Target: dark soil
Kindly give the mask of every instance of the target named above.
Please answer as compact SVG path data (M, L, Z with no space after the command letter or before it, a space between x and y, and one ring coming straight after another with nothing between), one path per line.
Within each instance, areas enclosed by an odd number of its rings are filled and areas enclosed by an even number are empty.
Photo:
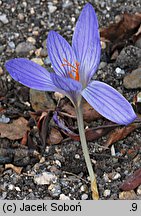
M91 199L90 182L89 184L88 174L80 143L69 138L56 145L46 145L44 149L35 123L31 117L31 112L34 112L30 98L30 94L29 89L14 81L5 70L4 65L7 60L12 58L21 56L30 59L37 57L37 51L40 47L42 51L38 56L44 63L45 67L50 68L50 63L45 48L45 42L48 32L52 29L57 31L62 35L70 42L77 18L81 12L83 5L88 1L70 0L55 0L51 1L43 0L26 0L22 1L14 0L0 0L0 16L4 13L5 18L0 21L0 117L9 118L9 123L20 117L24 117L29 122L30 130L32 129L31 138L37 146L21 146L21 139L15 140L11 140L7 138L0 138L0 143L1 149L7 149L7 155L0 151L0 199L73 199ZM100 199L122 199L122 191L118 188L124 180L137 169L141 167L141 134L140 129L137 129L126 138L115 143L115 156L111 156L111 148L104 150L103 144L108 137L104 136L93 142L88 142L89 151L97 178L97 182L99 190ZM132 103L134 97L140 89L128 90L123 86L123 79L130 69L137 69L137 62L133 60L131 55L131 61L129 65L125 65L122 58L122 68L126 74L118 76L115 71L117 67L120 67L120 60L111 62L107 58L105 51L103 49L102 54L100 67L95 78L111 85L119 91ZM126 11L132 13L141 11L141 6L140 1L128 0L130 1L120 0L101 0L99 1L90 1L93 5L98 16L100 27L106 26L116 18L114 17ZM34 177L45 172L56 175L56 180L44 185L37 184ZM127 194L125 199L141 199L141 190L139 185L136 189L131 191ZM19 174L12 168L6 168L6 164L13 164L16 168L21 166L22 170ZM20 43L29 41L31 43L26 49L25 45L20 51L18 46ZM101 119L95 122L91 122L88 126L98 126L104 123ZM23 149L29 151L28 154L20 155L19 151ZM40 157L34 154L34 149L40 153ZM124 154L120 153L124 151ZM125 63L127 64L126 58Z

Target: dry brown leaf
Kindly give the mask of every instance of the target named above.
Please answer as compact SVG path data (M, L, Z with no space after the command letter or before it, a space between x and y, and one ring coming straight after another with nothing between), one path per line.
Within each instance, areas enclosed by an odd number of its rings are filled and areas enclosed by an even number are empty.
M0 123L0 136L1 138L5 138L5 137L11 140L14 140L21 139L27 131L29 129L27 125L28 121L25 118L21 117L15 120L12 121L14 122L7 124Z
M134 14L124 13L121 17L120 21L118 23L110 24L109 27L100 29L100 36L103 38L112 42L115 42L117 40L119 41L125 38L128 38L138 30L135 29L139 28L139 27L141 23L141 14Z
M140 26L141 22L141 13L132 14L126 13L122 14L124 15L120 15L120 17L119 22L116 22L111 24L107 27L101 28L100 31L101 40L103 43L106 42L108 46L107 47L107 52L111 57L112 55L112 59L115 59L115 56L113 56L116 52L121 50L129 40L131 38L134 44L134 42L139 38L134 37L134 35L138 30ZM117 57L117 54L116 55Z
M124 181L120 187L120 189L124 190L125 191L133 190L134 189L140 185L141 183L141 168L139 168L139 169L135 171L132 175L127 178L128 179Z
M38 122L38 126L37 124L39 130L39 134L42 141L42 148L45 148L46 142L47 136L48 138L49 128L49 124L52 117L52 112L50 111L48 112L43 112Z
M86 130L86 133L85 131L87 141L93 141L98 139L105 135L110 131L113 129L110 127L108 127L106 128L97 129L93 128L95 129L91 128Z
M102 118L102 116L95 110L94 109L88 102L84 101L83 102L82 106L83 104L83 115L84 121L88 122L88 123L95 120Z
M108 139L104 145L105 146L107 147L116 142L122 139L123 139L129 134L137 128L139 127L139 124L132 124L130 125L125 127L118 129L120 128L117 128L109 134Z
M55 144L59 144L63 139L62 135L61 134L56 128L52 128L50 132L49 136L47 140L47 143L50 145Z
M88 123L95 120L100 119L102 116L95 110L94 109L88 102L83 99L82 108L83 106L83 115L84 121L88 122ZM61 111L65 112L72 116L73 118L76 117L75 108L68 103L63 106Z

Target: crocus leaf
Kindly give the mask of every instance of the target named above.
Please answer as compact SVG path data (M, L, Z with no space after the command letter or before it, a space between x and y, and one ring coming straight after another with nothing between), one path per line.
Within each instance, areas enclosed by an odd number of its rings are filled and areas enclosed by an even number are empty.
M126 125L130 123L135 120L136 116L132 107L130 104L120 93L110 86L102 82L96 81L92 81L87 87L87 88L82 91L82 94L83 96L94 109L106 118L118 124L121 124Z

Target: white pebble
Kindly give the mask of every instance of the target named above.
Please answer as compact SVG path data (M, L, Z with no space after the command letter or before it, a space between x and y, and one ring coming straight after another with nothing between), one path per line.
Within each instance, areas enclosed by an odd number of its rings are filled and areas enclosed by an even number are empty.
M16 191L20 192L22 190L18 187L15 187Z
M74 18L76 17L72 17L71 19L73 23L74 23L76 19Z
M13 190L15 188L13 184L10 184L8 187L9 190Z
M122 178L121 177L120 173L116 173L112 179L115 180L120 179L118 178Z
M104 196L105 197L106 197L110 196L111 192L109 189L106 189L103 194Z
M2 14L1 16L0 14L0 20L3 24L7 24L9 21L7 18L6 14Z
M80 155L79 154L75 154L75 159L80 159Z
M59 200L70 200L70 198L64 194L60 194Z
M126 72L122 69L118 67L115 69L115 71L117 74L118 75L124 75L125 73Z
M88 195L86 194L82 194L81 199L83 200L87 200L88 199Z
M53 174L49 172L43 172L42 174L36 175L34 177L34 182L38 185L49 185L51 183L55 183L57 181L57 177Z
M57 164L60 168L61 166L61 162L59 160L55 160L56 166Z

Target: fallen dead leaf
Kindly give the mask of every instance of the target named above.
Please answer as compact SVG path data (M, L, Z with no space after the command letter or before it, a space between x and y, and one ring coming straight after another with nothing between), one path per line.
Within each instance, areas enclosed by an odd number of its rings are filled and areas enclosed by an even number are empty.
M21 117L15 120L12 121L14 122L7 124L0 123L0 136L1 138L5 138L5 137L11 140L14 140L21 139L27 131L28 130L29 130L28 126L27 125L28 121L25 118Z
M102 118L102 116L95 110L94 109L89 103L84 100L83 101L82 105L83 107L83 115L84 121L86 121L88 123L95 120Z
M139 127L141 126L140 124L132 124L130 125L125 127L118 129L120 128L117 128L108 135L108 139L107 140L104 144L105 147L108 147L112 144L118 141L123 139L133 131Z
M120 49L121 50L125 45L125 41L130 39L138 30L140 26L141 22L141 13L132 14L126 13L123 14L118 17L120 17L119 21L111 24L107 27L101 28L100 31L101 41L109 43L111 43L111 55L116 49Z
M84 121L86 121L88 123L95 120L102 118L102 116L95 110L94 109L88 102L83 99L82 103L83 111L83 115ZM65 113L66 113L70 115L69 117L76 118L75 108L68 103L66 105L65 103L61 110L61 111L66 112L63 114L65 115Z
M125 13L122 15L120 15L121 19L119 19L119 22L111 24L108 27L100 29L100 35L101 37L106 39L112 42L116 41L117 40L121 40L125 38L128 38L134 33L138 31L135 29L139 28L139 27L141 23L141 14L133 14Z
M61 134L56 128L52 128L48 137L47 142L49 145L58 144L63 140L63 138Z
M32 89L30 89L30 101L33 109L36 111L40 110L55 109L56 106L52 98L48 92L40 91Z
M50 111L48 112L43 112L38 122L38 126L37 124L39 130L39 134L42 141L42 146L43 144L42 148L45 148L46 142L47 137L49 136L49 124L52 117L52 112Z
M134 189L138 187L141 183L141 168L140 168L134 172L133 175L129 176L127 180L124 181L120 187L120 189L124 190L125 191L133 190Z
M105 135L110 131L111 131L112 127L111 125L106 125L105 129L103 125L103 128L90 128L85 131L87 141L92 141L96 140L101 137ZM78 141L80 141L80 137L79 134L76 133L71 130L65 125L65 121L61 118L58 116L57 112L55 112L53 117L55 122L64 134L68 136L72 139ZM113 129L115 126L116 125L113 125Z

